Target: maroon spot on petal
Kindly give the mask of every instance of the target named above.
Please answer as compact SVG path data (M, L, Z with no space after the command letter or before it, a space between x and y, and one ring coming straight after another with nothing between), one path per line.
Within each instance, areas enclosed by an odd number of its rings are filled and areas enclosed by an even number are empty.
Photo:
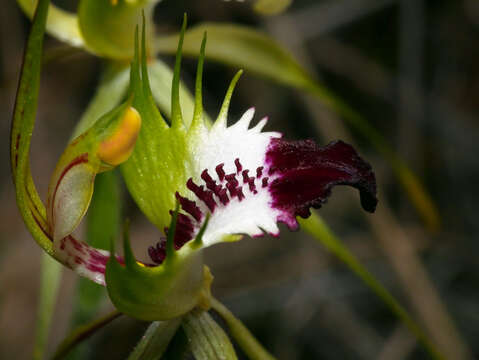
M157 246L150 246L148 249L148 253L153 262L157 264L161 264L164 260L166 257L166 240L167 239L163 238L155 245Z
M201 174L201 178L203 179L205 183L207 188L212 191L215 195L219 196L219 192L221 191L222 187L221 185L216 184L216 182L209 174L207 169L205 169Z
M239 158L236 158L234 162L237 170L238 175L242 170L243 168L241 163L240 162Z
M194 225L190 218L186 215L179 213L177 219L174 241L174 245L176 250L180 249L181 247L193 238L194 230L195 230Z
M257 192L255 183L254 178L250 178L248 182L249 189L252 193L256 194Z
M228 189L222 188L220 192L219 191L218 196L220 200L223 205L227 205L229 202L229 198L227 194L227 190Z
M206 183L215 183L215 182L209 174L207 169L206 169L201 173L201 177L205 182Z
M181 196L177 191L175 195L179 202L183 210L190 214L197 222L201 221L202 217L202 213L200 209L196 204L195 201L193 201Z
M225 171L223 170L224 164L225 163L220 163L222 164L217 165L215 169L216 172L220 181L223 181L225 176Z
M226 178L227 183L233 185L235 187L236 187L240 184L239 183L236 177L236 174L227 174L229 175L225 175L225 180Z
M176 250L178 250L194 237L194 233L195 229L194 225L192 221L186 214L178 213L175 233L174 240L174 246ZM166 238L161 238L159 242L154 246L150 246L148 249L148 253L153 262L159 265L164 261L167 255L166 250ZM168 228L165 229L165 234L168 235ZM174 211L170 211L171 216Z
M235 182L229 182L226 184L226 188L227 188L229 192L231 197L233 197L237 196L237 192L238 186L237 186L238 184L233 183Z
M349 185L359 190L361 204L366 211L374 212L377 204L375 176L370 165L359 156L353 147L341 141L333 142L324 147L319 146L311 140L301 141L288 141L280 139L272 139L266 155L266 161L270 166L269 173L278 176L269 184L269 190L273 198L273 206L280 209L293 216L309 217L311 207L319 209L331 193L331 189L336 185Z
M268 186L268 183L269 179L270 178L266 177L262 179L262 187L264 188Z
M196 185L191 178L187 181L187 188L193 192L199 199L205 203L211 212L214 212L216 206L216 202L214 199L213 194L212 192L208 190L204 190L204 188L205 187Z
M236 194L239 200L240 201L244 199L245 197L244 193L243 195L242 187L241 186L236 189Z
M256 170L256 176L258 179L262 177L262 175L264 167L262 165L260 168L259 166Z
M248 183L250 178L249 177L248 172L249 174L249 170L247 169L242 171L243 183L247 184Z

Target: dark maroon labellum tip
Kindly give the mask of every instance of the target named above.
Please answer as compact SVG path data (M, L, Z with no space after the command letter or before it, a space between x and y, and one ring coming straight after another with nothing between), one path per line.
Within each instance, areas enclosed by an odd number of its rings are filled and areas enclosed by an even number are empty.
M377 204L375 176L370 165L359 156L352 146L341 141L335 141L324 147L320 147L313 140L297 141L288 141L281 139L272 139L271 143L266 155L266 161L269 166L269 175L277 175L271 183L269 188L273 198L273 206L282 210L294 216L309 217L311 207L320 208L330 195L332 188L336 185L349 185L359 190L362 207L367 211L374 212Z

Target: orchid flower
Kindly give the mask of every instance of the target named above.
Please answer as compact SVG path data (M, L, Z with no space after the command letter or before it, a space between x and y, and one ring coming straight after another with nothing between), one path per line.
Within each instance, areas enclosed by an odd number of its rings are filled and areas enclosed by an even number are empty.
M339 141L320 147L312 141L287 141L278 132L262 132L267 121L266 117L251 127L255 109L250 109L234 124L228 125L228 109L234 88L242 72L238 72L230 84L216 121L208 123L202 107L202 73L205 53L206 35L203 39L197 73L194 115L189 121L183 119L179 95L180 69L183 38L186 26L184 22L178 47L172 86L172 108L171 121L167 122L158 111L151 92L146 61L145 22L142 31L141 54L137 36L130 77L130 94L124 103L102 117L86 131L71 142L61 157L51 178L46 209L39 198L29 172L28 153L36 103L27 101L38 89L42 41L32 37L27 47L27 55L22 76L12 130L12 166L19 206L29 229L40 245L59 261L79 274L107 287L110 298L119 311L143 320L165 320L184 315L196 307L207 309L210 305L212 276L203 262L202 253L206 247L225 241L238 240L244 235L259 237L265 234L279 235L278 222L284 223L292 230L298 229L297 216L308 217L312 208L319 208L326 201L335 185L351 185L359 190L363 209L373 212L377 204L375 178L370 165L363 160L351 146ZM143 263L136 260L130 246L128 232L125 233L123 257L116 255L113 242L111 252L96 249L74 237L73 233L86 212L93 192L94 179L97 173L110 170L116 166L120 166L130 192L140 208L152 222L164 232L165 237L147 250L151 260ZM48 1L39 1L39 19L33 24L40 29L45 25Z
M311 141L287 141L277 132L262 132L268 120L263 119L251 127L255 108L248 109L236 123L228 125L228 109L234 88L242 72L238 72L230 84L216 121L211 124L205 120L202 103L202 74L206 40L206 34L203 39L196 80L195 109L191 121L183 120L179 96L179 79L183 34L179 41L172 88L172 116L169 124L157 110L150 88L146 61L145 36L143 35L141 60L137 50L131 69L131 91L134 95L133 105L141 115L143 123L135 148L129 160L121 166L128 187L139 207L156 226L165 230L165 238L147 250L152 262L145 265L136 261L127 240L125 244L125 265L112 256L106 268L106 283L111 299L120 311L147 320L173 318L196 306L207 306L211 277L208 271L203 269L202 250L217 243L239 239L244 235L259 237L265 234L279 236L278 222L284 223L292 230L298 229L297 216L309 217L311 208L319 208L327 199L334 185L351 185L359 190L363 209L373 212L377 204L375 178L370 165L363 160L350 145L340 141L321 147ZM181 33L185 32L185 21Z

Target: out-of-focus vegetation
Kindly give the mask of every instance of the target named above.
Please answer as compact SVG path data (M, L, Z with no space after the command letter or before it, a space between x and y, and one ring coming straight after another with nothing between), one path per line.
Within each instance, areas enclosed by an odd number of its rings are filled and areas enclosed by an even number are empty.
M378 214L363 216L348 189L335 189L335 195L320 212L330 225L374 275L401 300L429 334L455 360L479 355L478 279L477 275L478 195L479 167L475 154L479 145L478 53L479 6L475 0L446 1L404 0L296 0L284 15L262 18L245 3L216 1L165 0L157 6L156 17L160 35L177 32L182 13L187 11L192 25L209 20L250 25L269 33L328 87L371 122L423 181L440 211L442 227L433 234L424 227L392 173L389 165L362 136L310 96L245 73L232 102L232 117L239 116L247 107L255 105L259 116L270 115L269 129L280 129L290 138L310 137L325 143L338 137L359 144L360 152L373 163L380 188ZM252 239L208 249L207 261L215 275L214 291L278 359L424 359L428 357L380 299L338 260L304 233L283 233L280 239ZM5 0L0 13L0 97L3 169L1 173L0 272L0 357L31 358L39 283L40 251L26 231L16 209L8 164L8 132L22 50L29 23L13 0ZM41 194L46 194L49 174L95 90L104 63L96 57L77 51L63 51L63 44L49 38L46 48L51 57L44 68L37 127L33 140L32 171ZM121 359L130 352L147 324L122 318L90 339L78 357ZM66 271L63 278L49 346L54 349L71 327L77 276ZM205 109L215 114L233 69L207 61L205 67ZM157 241L158 234L126 195L124 214L131 217L138 248L145 248ZM192 89L195 61L187 61L183 79ZM58 6L74 10L76 1L55 1ZM106 300L98 312L105 312L111 307Z

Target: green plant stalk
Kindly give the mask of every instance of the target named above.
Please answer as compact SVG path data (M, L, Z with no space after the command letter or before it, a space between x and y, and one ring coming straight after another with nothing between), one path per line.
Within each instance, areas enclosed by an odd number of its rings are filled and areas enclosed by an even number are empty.
M216 299L212 297L211 302L211 307L223 318L227 325L231 335L248 357L252 360L276 360L255 338L239 319L234 316L225 306Z
M53 360L58 360L64 358L75 346L91 336L98 330L108 324L115 319L123 314L116 310L109 314L86 325L78 327L76 330L71 333L68 337L64 339L58 347L53 357Z
M40 360L44 358L45 352L48 342L48 336L54 311L59 286L62 272L62 265L48 255L49 254L44 253L42 255L41 271L40 294L40 301L38 307L38 312L36 321L35 340L33 354L33 360Z
M342 243L322 219L319 215L313 213L310 218L306 219L298 218L301 228L311 235L333 253L351 269L391 310L404 324L414 335L424 348L428 352L432 359L445 360L444 356L437 350L421 328L408 313L390 293L387 289L378 282L375 278L356 258Z
M181 324L181 317L167 321L158 321L152 322L139 342L131 354L129 355L128 360L152 360L161 359L162 355L167 349L170 342L176 333Z

